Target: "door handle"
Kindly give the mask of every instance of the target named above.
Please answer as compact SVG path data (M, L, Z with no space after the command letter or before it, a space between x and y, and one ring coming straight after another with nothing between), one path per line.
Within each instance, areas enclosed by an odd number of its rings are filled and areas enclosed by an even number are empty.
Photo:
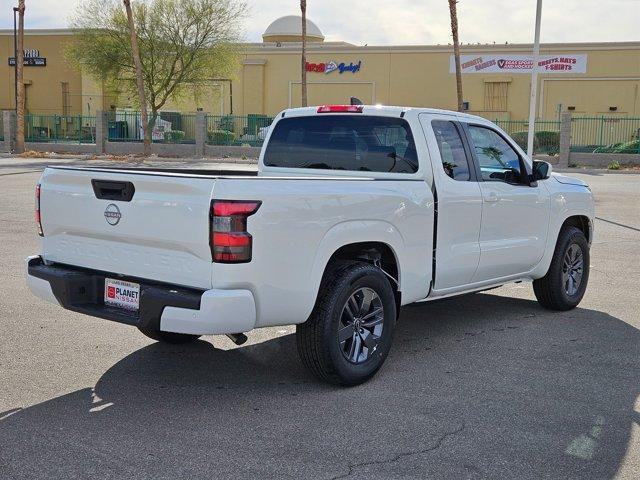
M500 198L497 194L496 192L489 192L485 197L485 201L489 203L491 203L498 202Z

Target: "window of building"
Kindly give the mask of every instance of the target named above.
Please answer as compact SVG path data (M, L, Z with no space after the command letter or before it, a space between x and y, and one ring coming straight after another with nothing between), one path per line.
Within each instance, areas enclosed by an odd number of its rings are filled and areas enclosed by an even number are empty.
M485 92L484 109L485 111L506 112L508 107L508 92L509 82L487 82L485 85Z
M518 154L498 133L491 129L483 127L470 125L469 130L474 149L479 162L483 181L500 181L515 184L523 183L525 176L525 172L520 158Z
M350 114L348 115L320 115L284 118L277 123L270 138L264 158L264 163L268 166L288 168L308 168L351 171L408 173L415 173L418 169L418 162L415 144L409 125L404 119Z
M440 152L443 168L447 175L455 180L462 181L466 181L470 180L469 163L460 133L457 127L453 122L447 121L433 121L432 125Z

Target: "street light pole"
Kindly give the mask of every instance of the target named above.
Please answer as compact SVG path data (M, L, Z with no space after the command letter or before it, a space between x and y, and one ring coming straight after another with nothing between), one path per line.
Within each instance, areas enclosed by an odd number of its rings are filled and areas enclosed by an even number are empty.
M537 0L535 32L533 56L533 60L531 80L531 94L529 112L528 139L527 140L527 155L531 158L533 158L533 152L535 129L536 111L538 75L538 68L540 49L541 9L542 11L542 0Z
M19 9L17 7L13 7L14 31L14 104L16 113L17 115L17 107L18 87L17 64L17 28L16 15Z

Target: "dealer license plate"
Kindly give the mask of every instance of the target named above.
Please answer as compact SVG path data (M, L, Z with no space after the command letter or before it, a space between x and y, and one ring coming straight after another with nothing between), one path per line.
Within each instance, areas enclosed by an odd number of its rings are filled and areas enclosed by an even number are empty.
M111 306L137 312L139 309L140 289L140 285L136 283L127 282L119 280L106 278L105 281L104 300L105 304Z

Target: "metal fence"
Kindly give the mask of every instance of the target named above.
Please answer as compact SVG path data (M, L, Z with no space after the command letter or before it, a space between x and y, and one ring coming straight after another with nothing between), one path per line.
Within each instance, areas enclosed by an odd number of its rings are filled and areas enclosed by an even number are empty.
M54 115L44 115L30 114L25 116L25 141L30 142L73 143L95 143L95 127L96 117L77 115L72 116Z
M109 112L107 115L108 141L115 142L137 142L142 141L143 137L141 118L139 112Z
M170 123L171 133L165 132L164 137L164 143L171 143L196 144L196 114L190 113L186 114L180 113L162 113L159 118L161 121Z
M640 153L640 117L601 116L597 117L572 117L571 130L571 151L575 152L612 153ZM559 152L560 128L561 121L537 120L535 128L534 147L534 154L548 154L552 155ZM522 148L526 150L528 130L528 120L497 120L493 121L506 131Z
M196 120L196 114L188 113L188 114L169 112L165 113L161 112L156 120L152 135L152 139L154 143L172 143L195 144ZM141 116L139 112L129 111L127 112L111 112L108 116L108 140L112 142L141 142L144 138L144 133L142 125Z
M640 153L640 117L601 116L597 117L572 117L571 150L575 152L616 153ZM72 115L74 116L29 114L25 116L25 140L30 142L75 143L95 143L96 120L94 116ZM251 146L261 146L274 118L258 114L252 114L245 116L222 115L206 115L206 143L212 145ZM195 144L197 115L193 113L162 112L157 119L153 132L153 142L158 143L172 143ZM126 111L108 113L108 140L112 142L141 142L144 136L139 112ZM537 120L535 126L534 153L554 155L559 152L561 122L557 120ZM506 120L496 119L495 123L508 133L526 151L528 128L528 120ZM0 115L0 141L4 139L3 120Z
M25 116L26 142L77 143L95 143L96 117L78 115L72 116L31 114ZM256 114L252 114L245 116L234 116L230 115L218 116L206 115L206 143L212 145L261 146L266 135L267 128L273 121L272 117ZM168 143L195 144L197 114L190 113L161 112L156 120L152 135L153 143ZM134 111L119 111L107 113L107 137L110 142L143 142L144 136L140 112Z
M543 154L554 155L559 153L560 139L560 121L537 120L535 123L534 146L534 154ZM529 122L526 120L503 120L497 119L493 121L509 134L512 138L523 150L527 151L527 143Z
M571 151L578 152L611 153L640 153L640 117L602 116L597 117L572 117Z
M206 143L212 145L257 146L261 146L265 138L268 126L273 122L273 118L265 115L255 114L250 114L246 116L236 116L228 115L220 116L208 115L206 118Z

